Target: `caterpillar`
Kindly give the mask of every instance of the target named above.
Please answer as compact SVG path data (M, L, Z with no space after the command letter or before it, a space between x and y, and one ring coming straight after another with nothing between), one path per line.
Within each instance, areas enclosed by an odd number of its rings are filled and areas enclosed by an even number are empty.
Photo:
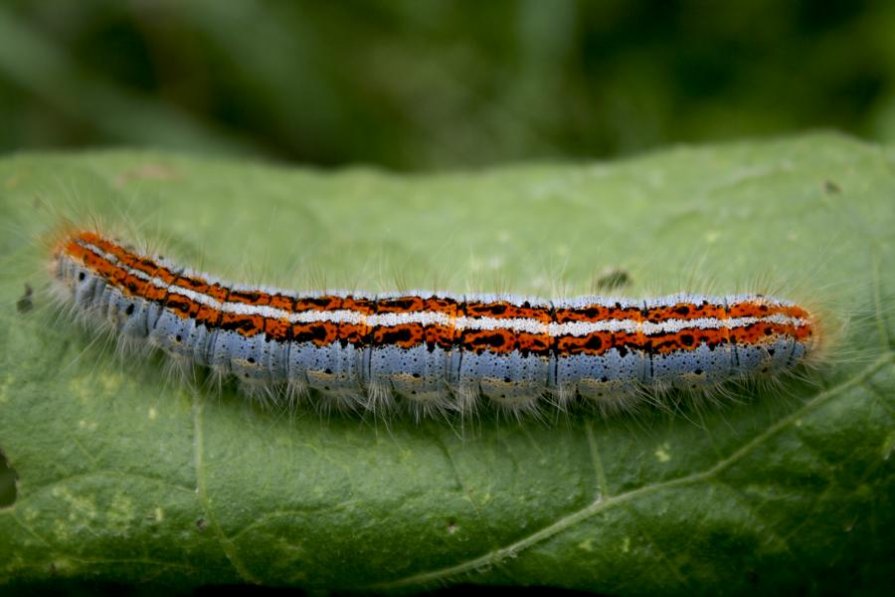
M606 412L629 408L677 390L690 395L707 395L729 381L774 378L806 363L818 347L820 333L816 316L792 302L758 294L707 295L686 293L639 299L593 296L552 299L487 294L322 292L301 293L233 284L138 251L97 231L83 230L66 233L53 249L51 268L56 293L67 308L91 327L113 333L121 343L162 350L179 367L204 367L219 381L232 376L246 395L303 398L325 408L360 411L394 408L409 410L418 417L457 413L464 415L487 406L515 414L536 412L548 403L563 408L576 404L591 404Z

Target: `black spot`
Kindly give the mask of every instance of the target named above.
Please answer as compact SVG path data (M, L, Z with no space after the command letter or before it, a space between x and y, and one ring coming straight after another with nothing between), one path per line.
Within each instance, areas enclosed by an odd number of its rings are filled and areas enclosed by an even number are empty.
M476 339L476 343L482 345L490 346L496 348L501 348L505 342L505 338L502 334L498 333L493 333L495 334L483 335Z
M600 378L601 383L602 382L605 383L609 381L609 378L606 376L604 376Z
M248 357L247 362L251 364L255 364L256 361L254 357Z
M765 327L764 330L764 334L765 336L769 336L773 334L773 330L769 327Z
M698 368L694 370L694 374L697 375L701 375L703 374L703 370Z
M135 309L135 307L133 303L129 304L125 310L126 315L130 316L134 313Z
M679 315L685 316L690 314L690 310L689 306L685 305L681 305L681 306L676 307L674 311Z
M412 375L412 376L414 379L418 379L422 376L419 373L415 372Z
M192 278L181 277L178 282L178 284L183 284L193 289L200 288L204 285L201 281L190 279Z
M80 281L84 281L86 277L86 273L82 271L78 273L78 280Z
M381 303L388 306L395 307L401 309L408 309L414 306L415 301L415 297L400 297L402 298L391 299L382 301Z
M618 346L617 349L619 356L623 358L627 356L629 352L628 348L624 346Z
M505 381L503 382L508 384L512 382L512 379L508 377L506 377L502 380Z
M600 350L603 345L602 339L597 335L593 335L588 338L585 344L586 348L594 350Z
M182 342L182 338L179 334L175 336L175 342L180 343Z
M326 368L324 371L325 374L330 375L332 374L332 370L330 368Z
M688 346L693 346L695 342L695 337L691 334L683 334L680 338L683 345Z
M391 344L397 344L400 342L409 342L412 338L410 329L406 328L401 328L397 330L384 332L382 335L382 345Z
M236 297L241 298L253 303L258 301L260 298L260 293L256 291L231 291L229 297Z
M323 324L310 326L307 330L294 335L293 340L297 342L304 342L321 341L325 339L327 335L327 329Z
M166 306L184 315L188 315L191 307L190 301L184 297L174 294L170 294L165 302Z

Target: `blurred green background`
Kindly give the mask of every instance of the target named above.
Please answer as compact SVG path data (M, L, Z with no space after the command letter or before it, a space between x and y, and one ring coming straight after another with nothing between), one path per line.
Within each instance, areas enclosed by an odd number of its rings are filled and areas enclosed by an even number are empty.
M408 0L351 1L153 0L4 1L0 6L0 151L95 146L147 146L210 153L228 153L316 165L368 163L400 170L452 168L521 160L606 158L673 143L775 135L816 128L834 128L880 142L895 139L895 3L836 0L825 2L762 0L710 1L550 0L490 1Z

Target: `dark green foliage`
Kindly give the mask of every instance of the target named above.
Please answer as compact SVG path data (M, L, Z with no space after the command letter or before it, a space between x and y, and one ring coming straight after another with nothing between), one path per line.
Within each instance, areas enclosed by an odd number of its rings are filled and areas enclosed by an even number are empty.
M0 9L0 113L6 115L0 131L0 150L62 146L127 145L241 153L312 164L372 163L402 169L479 165L533 158L612 156L676 142L727 139L831 126L880 141L895 138L895 8L886 2L681 1L677 2L586 1L464 2L401 0L320 2L316 0L280 2L206 0L186 2L5 2Z

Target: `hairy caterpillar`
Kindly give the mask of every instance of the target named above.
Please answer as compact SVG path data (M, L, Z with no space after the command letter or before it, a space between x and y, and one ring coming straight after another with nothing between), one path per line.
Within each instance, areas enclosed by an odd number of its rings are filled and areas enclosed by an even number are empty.
M78 231L67 234L54 248L52 270L57 293L71 310L95 327L113 331L121 341L162 349L177 365L208 367L217 378L236 377L246 395L308 398L325 407L364 411L392 407L405 408L417 416L473 412L485 403L515 414L535 411L548 402L564 408L575 403L596 404L603 412L627 408L675 389L694 394L707 393L728 381L776 376L794 370L814 353L820 337L817 320L808 310L790 302L757 294L714 296L685 293L654 298L634 299L592 296L552 300L488 294L454 295L428 292L373 294L338 292L301 293L235 285L136 251L95 231Z

